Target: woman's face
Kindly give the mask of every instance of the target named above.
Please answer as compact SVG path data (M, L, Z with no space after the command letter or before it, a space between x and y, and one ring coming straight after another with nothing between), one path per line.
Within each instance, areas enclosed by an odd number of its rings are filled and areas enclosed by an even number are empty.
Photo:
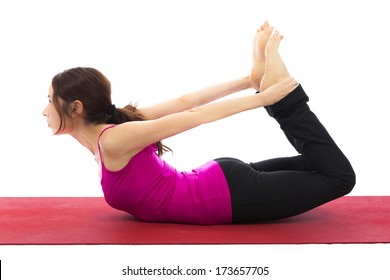
M55 107L52 101L53 101L53 89L51 85L49 89L48 100L49 98L48 103L42 113L47 119L48 127L52 129L53 135L57 132L60 127L60 116Z

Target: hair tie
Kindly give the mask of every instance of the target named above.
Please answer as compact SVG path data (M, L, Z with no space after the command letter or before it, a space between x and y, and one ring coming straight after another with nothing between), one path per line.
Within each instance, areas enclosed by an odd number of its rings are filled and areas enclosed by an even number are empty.
M112 116L115 112L116 111L116 107L113 103L106 111L107 114Z

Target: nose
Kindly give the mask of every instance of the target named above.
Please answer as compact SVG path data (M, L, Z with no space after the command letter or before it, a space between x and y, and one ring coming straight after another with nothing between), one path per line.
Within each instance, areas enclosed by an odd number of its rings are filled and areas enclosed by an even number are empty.
M47 117L47 105L42 112L42 115L46 117Z

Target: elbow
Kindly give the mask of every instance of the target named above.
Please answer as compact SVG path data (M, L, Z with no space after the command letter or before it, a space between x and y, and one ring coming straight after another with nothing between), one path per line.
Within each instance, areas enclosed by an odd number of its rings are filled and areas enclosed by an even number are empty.
M182 108L181 109L180 111L184 111L189 110L195 107L196 107L188 96L184 95L179 97L176 100L178 108Z
M196 127L209 122L207 118L202 112L202 110L198 107L193 107L195 108L191 108L185 111L189 116L191 120L190 122L192 127Z

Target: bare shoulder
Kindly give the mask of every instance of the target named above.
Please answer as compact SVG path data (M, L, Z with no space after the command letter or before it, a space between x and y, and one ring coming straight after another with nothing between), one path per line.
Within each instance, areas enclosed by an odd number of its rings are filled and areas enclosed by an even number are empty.
M131 133L131 127L122 123L111 128L106 130L101 136L99 140L100 149L102 158L106 167L113 171L118 170L125 166L132 157L138 153L141 149L137 148L132 145L130 141L126 141L126 137L128 139L128 134Z
M127 154L133 150L133 143L132 138L136 136L138 128L138 122L127 122L120 124L116 125L111 128L106 130L101 136L99 142L102 150L103 150L107 153L114 155L120 155L124 153ZM134 150L138 150L137 149L134 145Z

